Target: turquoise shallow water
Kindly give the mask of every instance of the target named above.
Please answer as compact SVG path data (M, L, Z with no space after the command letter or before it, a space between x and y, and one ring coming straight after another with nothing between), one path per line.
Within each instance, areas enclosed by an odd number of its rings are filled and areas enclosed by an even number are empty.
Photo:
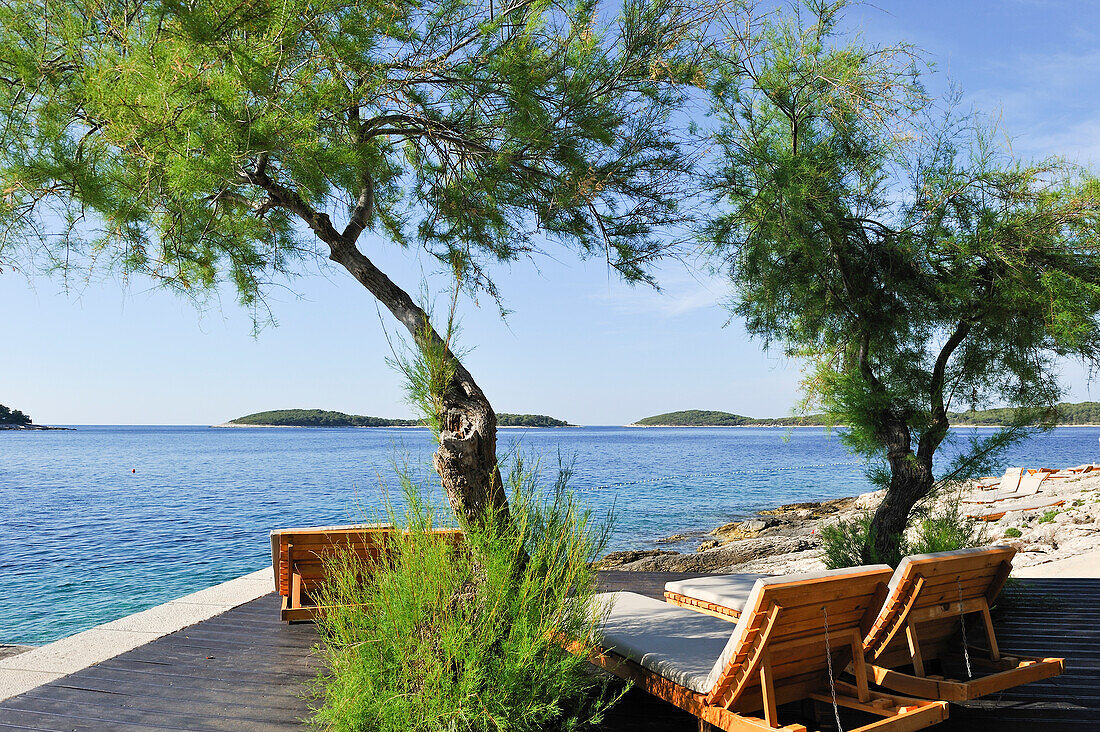
M267 534L271 528L367 520L378 517L384 489L392 489L394 456L407 456L413 464L427 465L433 446L425 430L353 429L212 429L204 427L102 426L55 432L0 432L0 575L6 579L0 598L0 643L44 643L257 569L269 562ZM526 455L541 455L548 468L556 466L558 454L575 459L574 487L597 512L614 507L616 516L611 548L641 548L669 534L708 529L760 509L791 502L857 494L869 489L860 463L820 429L637 429L594 427L569 429L501 430L502 449L514 444ZM1004 464L1064 466L1096 460L1100 428L1062 428L1014 447Z

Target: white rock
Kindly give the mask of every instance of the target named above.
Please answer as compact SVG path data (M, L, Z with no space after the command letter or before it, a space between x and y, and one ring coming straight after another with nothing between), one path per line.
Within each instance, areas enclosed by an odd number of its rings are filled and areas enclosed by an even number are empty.
M863 494L857 497L855 504L856 508L862 510L868 510L877 508L885 495L885 490L880 490Z

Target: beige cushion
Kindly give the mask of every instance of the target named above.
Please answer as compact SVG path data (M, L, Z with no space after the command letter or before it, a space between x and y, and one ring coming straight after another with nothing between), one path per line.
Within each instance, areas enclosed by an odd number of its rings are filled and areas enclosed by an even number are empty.
M739 612L743 610L756 580L772 576L767 574L755 574L745 573L694 578L666 583L665 590L687 597L715 604Z
M707 693L713 685L708 679L734 628L730 622L630 592L614 592L597 595L597 603L610 603L610 609L602 626L601 645L659 675L696 692Z

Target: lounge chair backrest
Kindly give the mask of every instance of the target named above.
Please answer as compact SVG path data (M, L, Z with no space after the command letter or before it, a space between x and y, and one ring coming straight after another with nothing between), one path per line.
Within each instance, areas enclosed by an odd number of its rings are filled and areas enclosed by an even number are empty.
M766 663L774 688L774 698L769 702L780 704L800 698L821 688L828 664L826 649L826 617L828 625L828 643L833 651L833 672L838 675L852 659L852 646L859 647L861 622L877 608L876 588L884 586L892 572L887 565L877 565L805 574L770 577L757 580L731 637L708 677L708 702L736 710L761 709L761 668Z
M960 613L979 612L983 604L987 607L1000 592L1009 574L1015 549L1007 546L993 546L905 557L890 580L886 597L878 614L868 626L864 641L865 648L881 666L905 664L912 658L904 629L912 622L920 621L919 635L921 650L925 658L935 658L942 655L957 628Z
M1041 485L1049 476L1051 472L1039 471L1028 471L1024 473L1015 492L1015 496L1029 496L1038 493Z
M1025 472L1024 468L1007 468L997 490L1005 493L1015 492L1018 488Z
M291 591L291 576L296 573L301 576L302 591L309 594L324 577L324 556L336 549L351 550L363 561L375 561L384 553L386 543L395 530L391 524L357 524L352 525L291 529L271 532L271 547L276 591L287 597ZM462 541L462 532L458 530L443 529L433 532L457 543Z

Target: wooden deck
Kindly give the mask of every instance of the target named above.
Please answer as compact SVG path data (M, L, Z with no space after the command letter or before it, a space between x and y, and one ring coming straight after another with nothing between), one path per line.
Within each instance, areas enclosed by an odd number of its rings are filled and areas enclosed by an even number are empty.
M0 730L300 730L310 708L305 696L320 667L309 651L318 638L311 624L285 625L278 620L278 597L272 594L46 685L0 703ZM1012 690L998 697L952 707L949 721L934 729L946 732L982 732L986 730L1092 730L1100 728L1100 580L1029 579L1006 591L1012 601L1012 610L1002 612L997 623L1002 650L1032 655L1065 656L1069 671L1062 677ZM632 691L612 712L604 727L606 732L696 732L695 719L646 694ZM606 589L627 589L659 597L666 581L684 576L659 573L607 572L601 578ZM831 710L821 716L821 730L830 729Z

